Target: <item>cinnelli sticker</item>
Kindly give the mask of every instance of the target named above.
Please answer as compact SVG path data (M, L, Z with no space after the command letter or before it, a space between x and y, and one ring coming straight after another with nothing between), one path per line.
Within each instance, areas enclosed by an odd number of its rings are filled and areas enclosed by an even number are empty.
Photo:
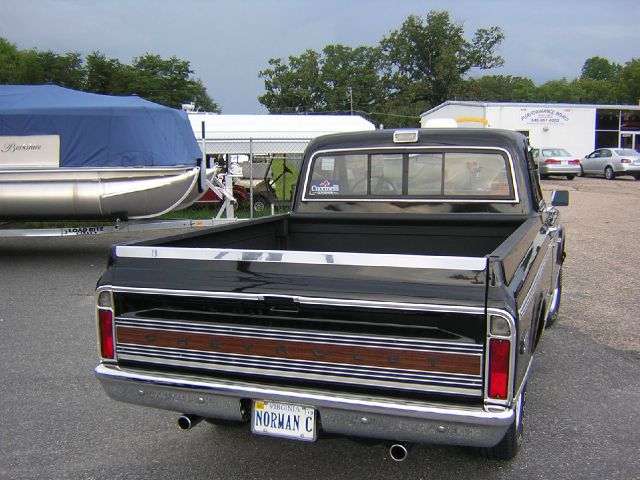
M321 181L314 181L311 183L310 192L311 195L334 195L340 193L340 186L337 182L330 180L325 180Z

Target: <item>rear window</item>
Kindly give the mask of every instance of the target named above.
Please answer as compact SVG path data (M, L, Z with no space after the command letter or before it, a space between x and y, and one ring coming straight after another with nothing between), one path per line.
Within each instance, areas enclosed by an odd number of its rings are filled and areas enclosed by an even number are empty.
M632 149L616 149L615 152L619 155L627 155L636 156L640 155L638 152Z
M542 155L546 157L557 156L563 157L567 157L571 156L566 150L562 149L542 149Z
M507 156L501 152L485 150L464 151L465 150L406 153L336 154L316 156L312 162L310 175L305 194L305 199L353 199L362 198L408 200L486 199L490 201L498 199L510 199L514 197L510 165Z

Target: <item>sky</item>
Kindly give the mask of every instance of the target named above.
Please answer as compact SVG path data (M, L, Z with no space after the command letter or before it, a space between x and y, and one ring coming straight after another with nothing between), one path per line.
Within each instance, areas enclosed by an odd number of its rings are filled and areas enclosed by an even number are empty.
M84 56L96 50L125 64L145 53L158 54L165 58L173 56L189 61L195 76L202 80L209 94L221 107L224 114L247 114L268 113L256 98L264 92L264 82L258 75L272 57L283 58L299 55L307 49L320 50L328 44L341 44L353 47L376 44L393 30L398 30L409 15L425 16L430 10L447 10L452 21L463 25L468 39L481 27L500 26L506 37L497 51L505 59L504 67L473 73L513 75L528 77L538 84L565 77L570 80L579 76L584 60L593 56L601 56L620 64L640 56L640 0L281 0L2 0L0 19L0 35L20 49L51 50L59 54L78 52Z

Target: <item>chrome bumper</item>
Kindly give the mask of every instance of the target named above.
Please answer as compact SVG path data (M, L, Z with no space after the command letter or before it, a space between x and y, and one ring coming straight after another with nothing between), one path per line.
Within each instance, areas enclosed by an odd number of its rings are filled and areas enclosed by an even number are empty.
M322 432L384 440L474 446L493 446L501 440L514 418L513 410L492 406L490 411L481 407L465 406L454 407L446 404L399 400L283 387L274 387L257 383L244 383L222 380L210 380L192 376L120 368L114 365L99 364L94 373L107 393L113 400L206 417L236 420L242 419L243 414L241 400L260 399L313 406L318 410Z

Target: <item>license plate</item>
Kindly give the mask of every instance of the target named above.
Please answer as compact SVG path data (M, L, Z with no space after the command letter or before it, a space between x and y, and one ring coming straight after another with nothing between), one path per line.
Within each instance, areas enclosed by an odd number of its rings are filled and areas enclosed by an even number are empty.
M316 412L314 408L306 406L267 401L259 401L257 400L253 402L251 429L253 433L258 434L307 441L315 441L317 437L316 430Z

